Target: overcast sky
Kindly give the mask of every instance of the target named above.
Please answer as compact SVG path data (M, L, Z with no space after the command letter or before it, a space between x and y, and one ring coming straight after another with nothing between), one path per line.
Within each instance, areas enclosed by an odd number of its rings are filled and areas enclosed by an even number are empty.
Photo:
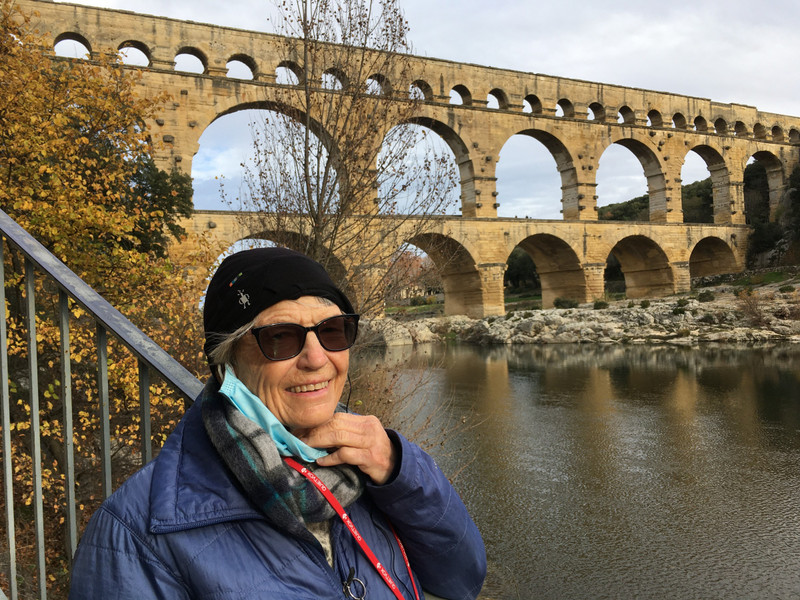
M669 92L755 106L760 110L800 116L800 77L796 68L800 55L800 3L796 0L618 0L606 3L583 0L564 0L542 3L526 0L400 0L410 25L414 54L517 70ZM559 219L560 181L555 171L555 162L537 141L512 138L502 151L497 169L500 215ZM254 30L268 31L268 0L88 0L80 3ZM197 208L219 208L216 174L235 181L239 166L249 150L246 122L209 127L201 139L201 148L193 163ZM603 205L643 194L647 190L641 166L627 150L613 146L602 156L598 173L598 204ZM691 152L683 171L684 184L708 176L703 161Z

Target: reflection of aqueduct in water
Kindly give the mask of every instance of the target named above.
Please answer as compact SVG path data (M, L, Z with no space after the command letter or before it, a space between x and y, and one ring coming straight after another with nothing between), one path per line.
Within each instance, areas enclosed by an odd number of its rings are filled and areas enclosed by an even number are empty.
M509 253L519 244L532 256L540 275L545 306L559 296L588 301L603 295L605 262L612 251L621 264L629 297L688 291L691 277L742 269L748 234L744 209L743 170L751 157L766 167L771 209L773 217L785 190L787 176L798 160L800 119L758 111L752 107L671 94L416 57L418 79L413 82L392 82L394 91L414 87L426 98L414 122L435 131L450 146L461 174L461 216L437 219L427 237L407 240L428 252L431 240L443 241L450 257L443 269L447 313L480 316L503 313L503 274ZM202 133L216 118L246 108L275 107L270 102L282 86L275 78L278 67L293 67L278 36L118 11L36 0L21 0L22 8L39 11L38 28L52 33L53 43L69 38L83 43L93 54L133 47L146 55L143 83L150 92L168 91L175 100L149 128L166 146L160 162L189 171ZM503 143L517 133L539 140L554 157L561 180L563 221L497 218L495 166ZM598 222L595 191L598 160L611 143L621 145L637 156L647 180L650 203L650 221L634 223ZM681 169L688 152L695 151L707 164L712 179L714 224L684 224L681 203ZM230 243L263 232L241 231L229 213L198 211L190 227L196 231L208 230ZM178 54L190 54L202 61L203 73L176 72L173 61ZM226 76L232 60L249 68L253 79L237 79ZM451 89L461 95L462 105L450 104ZM493 98L492 108L480 98Z

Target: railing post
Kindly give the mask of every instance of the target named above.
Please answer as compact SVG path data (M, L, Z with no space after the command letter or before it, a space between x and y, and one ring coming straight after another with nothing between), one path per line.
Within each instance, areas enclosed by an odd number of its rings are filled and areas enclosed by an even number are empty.
M139 359L138 363L139 379L140 420L141 449L142 455L142 465L147 464L152 458L152 449L151 438L152 432L150 408L150 378L149 367L143 360Z
M14 512L13 473L10 424L10 399L6 318L1 318L0 323L0 391L2 438L5 514L6 512L6 538L8 545L8 553L9 561L7 574L9 585L10 600L18 600L16 558L15 519ZM2 237L0 237L0 309L6 310L4 249Z
M66 545L69 559L71 564L77 545L77 528L75 482L73 426L72 411L72 386L69 321L70 315L67 295L63 290L59 290L59 308L61 379L61 392L63 415L63 427L65 471L65 513Z
M42 482L42 475L41 434L39 412L38 359L36 329L35 296L35 283L34 266L31 259L25 258L25 299L27 322L30 405L31 416L30 420L31 454L33 474L33 499L34 523L36 534L37 571L40 600L46 600L46 574Z
M98 397L100 412L102 467L102 483L103 497L108 498L112 492L110 426L107 341L107 333L105 327L98 322L96 327L97 335L98 375Z

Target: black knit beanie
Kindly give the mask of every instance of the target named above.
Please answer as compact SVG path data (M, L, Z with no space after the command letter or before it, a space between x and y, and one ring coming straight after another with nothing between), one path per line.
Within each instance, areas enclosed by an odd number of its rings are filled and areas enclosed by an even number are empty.
M232 332L252 321L261 311L283 300L293 300L303 296L316 296L331 300L345 313L353 313L352 305L346 296L334 283L321 264L302 254L285 248L272 247L254 249L238 252L224 259L210 281L206 294L203 312L205 339L204 349L206 358L224 335Z

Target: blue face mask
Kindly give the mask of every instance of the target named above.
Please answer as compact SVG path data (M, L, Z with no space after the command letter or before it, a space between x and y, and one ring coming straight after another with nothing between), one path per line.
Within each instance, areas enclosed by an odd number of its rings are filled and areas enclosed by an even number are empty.
M226 365L225 379L219 391L226 396L238 410L265 430L275 442L281 456L293 456L306 462L311 463L328 454L326 451L313 448L301 441L287 430L257 396L252 393L236 376L230 366Z

